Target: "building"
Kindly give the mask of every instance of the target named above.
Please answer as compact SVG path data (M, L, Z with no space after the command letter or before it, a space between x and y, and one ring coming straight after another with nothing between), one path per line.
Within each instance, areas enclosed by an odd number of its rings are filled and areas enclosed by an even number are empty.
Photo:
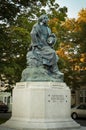
M71 92L71 97L72 95L71 101L72 99L72 105L77 105L81 103L86 103L86 71L81 71L80 74L80 78L77 82L77 84L80 86L78 88L72 91Z
M0 101L1 101L7 105L9 109L9 112L13 111L12 110L12 97L10 92L0 92Z

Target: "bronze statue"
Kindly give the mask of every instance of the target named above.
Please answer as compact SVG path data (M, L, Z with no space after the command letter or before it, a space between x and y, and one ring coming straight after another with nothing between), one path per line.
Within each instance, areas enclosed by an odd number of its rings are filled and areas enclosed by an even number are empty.
M38 21L33 27L31 33L31 39L32 39L30 48L28 52L27 53L27 57L26 55L27 61L27 67L22 73L22 77L21 81L57 81L62 82L63 80L63 75L64 77L63 73L60 72L58 68L57 63L59 58L56 54L55 50L53 49L53 45L54 45L56 41L56 37L54 33L53 34L47 24L49 19L47 15L43 15L39 17Z

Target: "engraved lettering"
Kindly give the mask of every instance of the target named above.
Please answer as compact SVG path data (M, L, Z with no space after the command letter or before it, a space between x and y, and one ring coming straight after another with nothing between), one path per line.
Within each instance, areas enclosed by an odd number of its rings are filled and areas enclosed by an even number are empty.
M51 101L54 102L63 102L64 100L64 95L51 95Z

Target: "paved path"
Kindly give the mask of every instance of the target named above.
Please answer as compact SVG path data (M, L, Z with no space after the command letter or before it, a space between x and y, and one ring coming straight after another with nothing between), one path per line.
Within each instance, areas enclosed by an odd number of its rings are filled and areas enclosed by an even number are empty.
M8 128L0 126L0 130L16 130L14 129Z
M0 126L0 130L19 130L17 129L8 128ZM81 127L81 129L79 130L86 130L86 127Z
M86 127L82 127L81 130L86 130Z

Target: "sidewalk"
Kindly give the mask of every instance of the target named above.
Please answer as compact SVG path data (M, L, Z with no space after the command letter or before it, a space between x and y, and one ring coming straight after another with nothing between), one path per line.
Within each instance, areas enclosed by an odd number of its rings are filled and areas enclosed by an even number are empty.
M81 127L81 130L86 130L86 127Z
M16 129L8 128L0 126L0 130L18 130ZM86 130L86 127L81 126L81 129L79 130ZM72 129L71 128L71 130L72 130Z
M15 130L17 129L13 129L0 126L0 130Z

